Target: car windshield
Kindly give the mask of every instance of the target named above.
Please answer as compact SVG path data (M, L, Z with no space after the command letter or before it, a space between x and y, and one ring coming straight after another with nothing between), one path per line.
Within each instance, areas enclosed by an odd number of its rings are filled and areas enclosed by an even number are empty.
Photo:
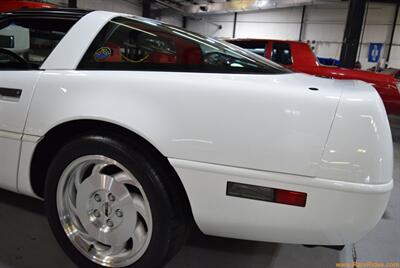
M118 17L114 19L107 25L102 30L89 49L79 67L81 69L86 69L141 70L199 72L222 73L273 74L280 74L289 73L290 71L275 63L232 44L219 40L193 33L174 26L165 24L154 20L132 16L133 17Z

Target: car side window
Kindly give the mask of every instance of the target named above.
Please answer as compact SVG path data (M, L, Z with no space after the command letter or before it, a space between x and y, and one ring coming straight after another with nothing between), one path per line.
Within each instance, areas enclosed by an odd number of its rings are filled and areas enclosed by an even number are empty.
M9 20L0 30L0 70L15 70L38 69L64 36L69 28L67 23L58 29L57 25L52 25L50 21L39 20L37 21L30 19Z
M155 21L133 17L118 17L109 22L100 32L91 45L79 64L78 69L83 70L127 70L160 71L230 73L266 73L270 74L285 73L290 72L278 65L230 44L193 33Z
M274 42L272 47L271 60L275 62L280 64L287 65L293 64L290 46L288 43L278 42Z

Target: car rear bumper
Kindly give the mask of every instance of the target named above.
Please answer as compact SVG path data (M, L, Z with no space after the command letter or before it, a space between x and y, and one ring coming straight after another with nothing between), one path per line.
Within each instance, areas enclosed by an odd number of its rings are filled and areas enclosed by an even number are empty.
M393 180L383 184L373 184L353 183L324 179L307 177L222 166L175 159L170 159L171 163L175 168L179 175L187 192L195 220L201 230L206 234L234 238L252 240L301 244L338 245L354 242L360 239L370 231L380 220L386 208L393 185ZM236 197L226 196L227 181L250 184L260 186L303 192L307 193L306 207L299 207Z

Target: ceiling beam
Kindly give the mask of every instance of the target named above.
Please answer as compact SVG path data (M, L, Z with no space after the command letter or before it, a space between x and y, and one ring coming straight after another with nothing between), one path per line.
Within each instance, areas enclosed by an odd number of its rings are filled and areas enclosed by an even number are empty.
M203 4L199 4L185 5L184 8L185 12L191 14L212 14L231 13L245 11L254 11L270 9L292 7L297 6L312 5L315 0L232 0L225 2L210 2Z
M199 19L195 15L188 12L187 11L183 5L178 2L171 0L154 0L154 2L159 4L160 5L173 10L179 14L186 17L194 19Z

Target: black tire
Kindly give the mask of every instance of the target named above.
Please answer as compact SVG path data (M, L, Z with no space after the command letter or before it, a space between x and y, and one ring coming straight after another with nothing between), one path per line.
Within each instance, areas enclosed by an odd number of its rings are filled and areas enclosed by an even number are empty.
M136 268L161 268L174 256L184 243L189 233L188 216L182 194L173 183L171 171L166 166L166 159L156 153L153 149L139 141L132 141L113 135L86 134L69 142L59 150L48 169L45 187L45 204L47 216L52 230L59 244L70 258L80 267L103 267L91 261L78 251L65 233L60 221L56 201L58 183L61 175L67 166L77 158L87 155L103 155L117 161L126 167L137 179L141 184L150 204L153 223L153 230L150 242L144 255L135 263L127 267Z

